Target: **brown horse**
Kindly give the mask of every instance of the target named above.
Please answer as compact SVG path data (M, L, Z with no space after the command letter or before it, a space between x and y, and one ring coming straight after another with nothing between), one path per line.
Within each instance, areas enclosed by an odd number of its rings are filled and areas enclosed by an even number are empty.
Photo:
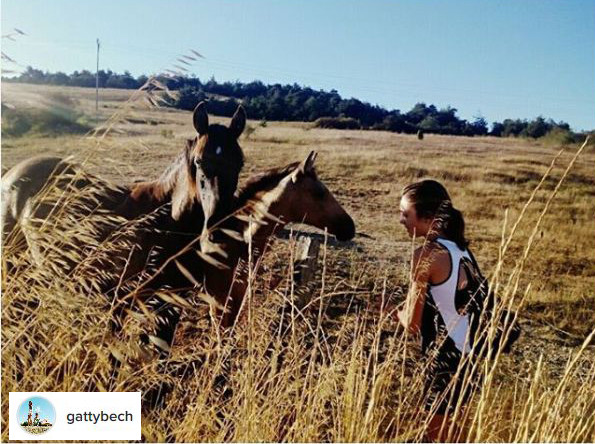
M252 178L242 190L237 201L238 214L228 227L221 227L220 231L227 238L221 246L227 257L221 256L217 259L227 266L217 274L213 264L206 264L205 283L205 290L219 301L225 308L226 312L221 320L223 328L233 324L240 310L247 289L249 275L248 270L249 250L253 251L251 261L254 265L266 251L269 238L288 223L302 223L326 230L340 241L346 241L355 237L355 223L317 175L314 166L316 153L312 151L303 162L293 163L283 168L270 170L263 174Z
M261 256L265 253L271 236L290 222L303 223L327 230L340 241L351 240L355 234L355 223L317 176L314 166L316 155L313 151L304 161L290 164L285 167L272 169L250 178L235 202L235 210L233 214L211 229L216 247L208 259L201 259L191 250L175 258L176 265L183 270L188 286L194 285L215 299L221 326L225 328L233 324L240 310L248 285L248 272L249 255L252 250L252 263L256 264ZM171 344L180 311L162 301L153 301L157 311L165 315L157 326L156 336Z
M115 273L101 284L101 291L108 292L123 280L141 274L149 261L157 267L180 250L204 230L208 223L213 223L229 211L244 160L242 151L237 141L245 126L246 118L243 108L239 106L228 127L217 124L209 125L205 102L200 102L194 110L193 121L197 134L158 179L122 187L106 186L83 206L85 212L94 213L99 209L124 221L139 221L137 229L127 233L128 244L136 246L110 255L114 270L126 269L124 277ZM10 237L26 239L24 245L32 251L36 263L43 264L43 255L38 247L41 231L30 227L30 220L44 221L56 211L56 202L37 202L42 190L49 188L81 189L92 185L97 179L80 173L80 168L67 160L54 157L39 157L19 163L2 178L2 202L0 220L2 227L2 242L6 247ZM117 228L112 224L95 234L101 241L114 236L113 230ZM161 281L166 283L177 278L165 269ZM70 272L73 264L69 264L69 268L63 271Z

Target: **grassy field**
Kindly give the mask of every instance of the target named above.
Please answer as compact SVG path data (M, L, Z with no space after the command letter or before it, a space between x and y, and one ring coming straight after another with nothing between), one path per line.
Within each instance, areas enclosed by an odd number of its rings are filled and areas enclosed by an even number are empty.
M588 145L565 174L578 146L555 147L523 139L473 138L427 135L424 139L385 132L312 129L307 123L250 121L240 141L247 161L240 180L264 169L304 159L311 150L318 151L318 174L356 221L358 236L350 243L322 248L317 278L310 285L311 304L301 311L291 305L294 288L289 279L272 291L265 286L275 273L288 276L291 243L281 241L267 261L272 266L256 275L248 312L232 333L222 338L212 332L205 307L198 304L184 315L170 358L177 375L161 376L154 361L131 362L119 376L118 390L143 389L167 377L176 387L164 409L148 412L142 431L148 440L333 441L423 440L426 417L419 413L419 377L416 343L376 309L382 300L402 301L406 289L411 243L397 219L400 191L407 183L424 178L436 178L447 186L455 204L464 214L471 246L486 275L493 275L500 293L517 307L524 333L512 353L484 366L485 384L465 411L469 441L595 441L595 294L595 148ZM2 275L2 412L5 425L9 391L76 391L106 386L109 350L133 348L134 339L118 345L109 337L109 319L100 295L76 293L63 275L37 283L32 266L18 275ZM49 111L69 105L90 122L109 122L110 132L104 136L32 133L20 138L2 138L2 170L35 154L72 155L93 172L117 184L158 176L194 133L189 112L148 106L142 94L121 90L101 90L99 111L96 117L93 89L2 84L2 101L18 110L33 107ZM228 377L229 393L213 386L223 367ZM289 333L280 334L279 312L289 306L284 318ZM28 369L19 381L16 374L19 364ZM505 252L502 246L519 220ZM43 301L32 309L26 301Z

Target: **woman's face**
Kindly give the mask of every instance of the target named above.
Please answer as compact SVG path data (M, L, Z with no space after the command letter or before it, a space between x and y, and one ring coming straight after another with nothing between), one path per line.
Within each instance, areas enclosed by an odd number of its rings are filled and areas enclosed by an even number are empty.
M413 203L406 196L402 196L400 203L400 212L399 221L407 230L410 237L416 236L417 237L425 237L428 233L431 227L432 221L430 218L418 217Z

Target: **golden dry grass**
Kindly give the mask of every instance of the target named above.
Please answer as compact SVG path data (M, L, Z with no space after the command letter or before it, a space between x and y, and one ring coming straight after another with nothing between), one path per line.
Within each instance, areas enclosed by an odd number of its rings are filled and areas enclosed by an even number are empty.
M420 410L421 366L415 341L402 333L391 319L378 313L379 300L402 301L406 287L411 244L396 218L401 188L407 183L430 176L444 183L466 218L471 246L486 275L492 275L503 299L518 308L524 332L511 355L504 355L480 368L486 382L464 412L470 441L595 441L595 346L593 335L595 322L594 147L588 146L565 173L579 147L570 147L558 156L559 148L518 139L470 138L426 135L425 139L383 132L322 130L298 123L270 123L265 129L250 121L253 132L241 140L247 163L241 178L263 169L302 159L313 149L319 152L317 166L321 177L355 219L358 231L373 237L358 237L349 245L322 249L319 274L308 290L312 302L303 309L292 304L297 289L290 280L291 243L276 241L275 253L267 258L268 269L256 272L245 314L233 332L219 337L208 322L207 308L198 297L184 313L168 365L169 374L163 375L154 359L141 358L135 339L143 320L129 319L124 340L110 337L110 313L101 294L81 291L69 277L41 273L25 261L17 273L2 275L2 412L5 425L9 391L73 391L105 388L110 378L109 353L125 355L127 363L118 376L117 390L145 390L166 379L175 387L165 408L147 413L142 425L146 440L207 441L423 441L427 416ZM127 101L131 91L104 91L100 118L107 119L120 109L120 118L112 121L114 131L102 138L73 137L3 139L2 144L2 169L32 155L43 153L73 154L91 171L119 184L158 175L193 133L189 113L146 106L142 100ZM22 107L59 92L75 98L81 111L94 113L92 90L3 84L3 99ZM287 278L275 291L267 289L267 282L280 275ZM226 374L227 388L217 383Z

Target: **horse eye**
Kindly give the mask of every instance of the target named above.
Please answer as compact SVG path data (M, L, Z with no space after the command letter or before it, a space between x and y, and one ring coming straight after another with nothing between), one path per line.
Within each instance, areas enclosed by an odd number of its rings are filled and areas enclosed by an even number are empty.
M222 153L222 149L219 145L216 149L216 154L219 155Z

